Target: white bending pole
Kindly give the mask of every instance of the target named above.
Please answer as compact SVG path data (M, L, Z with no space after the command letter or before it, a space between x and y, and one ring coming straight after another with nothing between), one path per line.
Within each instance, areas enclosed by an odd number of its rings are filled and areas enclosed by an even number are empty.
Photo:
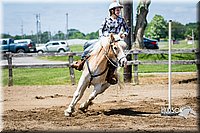
M170 111L171 113L171 75L172 77L171 68L171 24L172 20L170 20L169 23L169 43L168 58L168 108Z

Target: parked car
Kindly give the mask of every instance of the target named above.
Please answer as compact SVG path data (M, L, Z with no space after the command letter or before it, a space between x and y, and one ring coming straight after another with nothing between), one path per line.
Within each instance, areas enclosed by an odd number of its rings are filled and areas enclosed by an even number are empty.
M21 53L26 53L30 52L30 49L27 43L24 42L14 43L14 39L8 38L4 39L0 39L1 52L6 52Z
M144 37L143 39L144 45L145 48L148 49L159 49L158 42L159 41L155 40Z
M44 45L36 48L38 53L51 52L60 52L58 53L70 51L69 45L68 45L66 41L50 41L48 42Z
M7 39L0 39L0 49L1 53L4 53L10 51L10 44L13 43L14 43L14 39L10 38L5 38Z
M179 44L179 41L177 40L172 40L173 44Z
M14 43L26 43L28 47L30 52L36 52L36 46L35 42L34 42L30 39L20 39L18 40L14 40Z

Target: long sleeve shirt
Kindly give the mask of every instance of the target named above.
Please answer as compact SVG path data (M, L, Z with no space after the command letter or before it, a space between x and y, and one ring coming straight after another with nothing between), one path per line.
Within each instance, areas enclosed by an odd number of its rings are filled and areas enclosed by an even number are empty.
M117 17L117 19L113 19L112 17L107 17L109 18L105 18L105 19L100 27L99 31L99 35L100 37L104 36L108 36L111 33L117 34L122 33L126 35L127 36L129 32L129 29L125 21L122 17Z

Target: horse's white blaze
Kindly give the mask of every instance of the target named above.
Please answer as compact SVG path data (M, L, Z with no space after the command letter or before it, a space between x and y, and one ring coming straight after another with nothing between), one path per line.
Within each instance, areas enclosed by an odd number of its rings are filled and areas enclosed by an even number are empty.
M118 59L120 62L120 64L121 66L125 65L126 67L127 61L126 56L124 52L123 52L126 46L126 43L124 41L120 41L118 42L119 48L120 50L118 51L120 51L118 55Z

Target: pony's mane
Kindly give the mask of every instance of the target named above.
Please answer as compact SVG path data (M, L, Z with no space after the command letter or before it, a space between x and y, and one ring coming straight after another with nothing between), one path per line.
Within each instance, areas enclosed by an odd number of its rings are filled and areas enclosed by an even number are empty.
M91 55L93 55L98 54L101 50L103 46L105 48L109 45L110 41L110 37L109 36L107 37L101 37L96 43L95 45L94 43L94 48L92 52L91 51ZM113 35L115 39L116 40L120 40L118 43L118 45L122 47L124 49L125 48L127 44L123 41L120 39L119 35Z
M93 55L98 54L101 50L103 45L104 48L105 46L106 48L106 45L110 44L108 43L109 41L109 37L102 37L94 44L94 48L92 52L91 51L91 55Z

